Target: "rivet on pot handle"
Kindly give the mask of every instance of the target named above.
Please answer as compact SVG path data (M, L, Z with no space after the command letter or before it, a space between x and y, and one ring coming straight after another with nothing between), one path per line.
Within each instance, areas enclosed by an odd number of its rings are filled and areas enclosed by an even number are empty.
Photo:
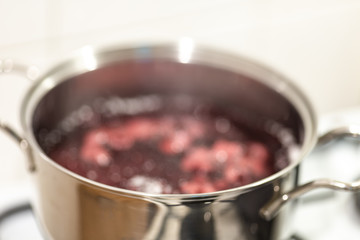
M16 73L25 74L25 75L29 80L33 80L37 77L39 72L37 67L33 66L28 66L20 64L15 64L13 60L11 59L0 60L0 73ZM19 144L19 146L23 152L25 152L28 158L29 163L28 168L30 172L36 171L35 170L35 165L32 157L31 150L28 143L26 139L22 138L14 129L4 122L0 120L0 130L2 130L6 133Z
M270 220L277 215L282 206L292 200L297 198L302 195L312 190L322 188L326 188L336 190L351 191L355 192L360 190L360 180L351 183L345 182L329 179L318 179L300 186L291 191L271 200L264 206L260 210L260 214L265 220ZM323 145L334 139L349 137L360 139L360 126L356 125L352 125L345 127L340 127L332 130L321 136L318 140L318 146Z

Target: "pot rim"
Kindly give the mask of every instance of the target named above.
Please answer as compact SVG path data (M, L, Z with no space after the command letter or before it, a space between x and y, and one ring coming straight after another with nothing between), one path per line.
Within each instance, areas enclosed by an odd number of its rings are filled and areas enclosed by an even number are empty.
M309 101L306 97L288 78L259 62L242 56L232 54L225 51L216 51L211 48L189 45L188 41L184 43L181 40L177 43L163 44L149 44L135 45L135 44L103 48L99 48L91 46L86 46L77 51L69 58L56 65L37 79L37 80L30 88L23 99L20 110L20 116L21 124L25 134L25 138L34 154L39 153L42 159L61 171L87 185L118 194L130 196L137 198L144 198L160 200L179 200L183 201L205 200L209 200L223 196L227 196L239 195L240 192L247 192L256 188L275 181L288 173L298 166L305 157L312 149L316 142L316 137L317 123L314 111ZM303 122L304 128L304 138L298 154L287 167L267 177L252 183L238 187L209 193L189 194L153 194L129 190L115 187L100 183L81 176L61 166L47 156L39 145L35 138L32 128L32 118L37 105L44 95L61 82L71 77L87 72L98 69L111 62L124 60L144 58L153 58L155 57L185 64L190 63L200 64L215 67L234 72L240 72L267 85L272 89L285 97L294 107L298 112Z

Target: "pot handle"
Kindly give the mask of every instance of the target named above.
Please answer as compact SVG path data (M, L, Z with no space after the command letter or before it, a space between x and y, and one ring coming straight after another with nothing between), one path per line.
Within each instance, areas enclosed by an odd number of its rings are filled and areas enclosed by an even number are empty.
M28 169L30 172L34 172L35 170L35 165L31 154L31 150L28 143L26 139L22 138L16 131L5 123L0 121L0 130L2 130L6 133L14 140L17 142L21 150L27 155L28 159Z
M26 76L29 80L33 80L37 78L39 72L37 67L33 66L28 66L21 64L16 63L11 59L0 60L0 73L19 73ZM0 131L2 130L14 140L17 142L21 150L26 153L27 156L29 161L28 168L30 172L36 171L35 170L35 165L32 157L31 150L28 143L26 139L22 138L14 129L0 119Z
M0 73L15 73L24 75L30 80L35 80L38 76L39 74L39 68L33 65L28 66L24 64L16 63L15 62L13 59L3 59L5 60L0 59Z
M306 193L315 189L323 188L355 192L360 190L360 180L353 182L344 182L331 179L316 179L316 180L309 182L297 187L294 189L271 200L265 205L260 209L260 214L264 219L269 220L276 216L279 211L283 205L293 200ZM330 131L319 137L317 146L321 146L335 139L349 137L360 140L360 126L356 125L351 125L349 126L336 128Z

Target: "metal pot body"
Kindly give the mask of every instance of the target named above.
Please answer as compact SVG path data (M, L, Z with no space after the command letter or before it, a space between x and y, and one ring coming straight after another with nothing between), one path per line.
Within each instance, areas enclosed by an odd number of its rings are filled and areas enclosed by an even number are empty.
M167 239L182 240L198 239L263 240L283 238L287 233L284 221L289 210L285 209L271 221L264 220L259 214L260 209L274 194L274 189L292 189L296 184L296 173L295 169L278 180L232 196L222 196L199 200L198 199L183 201L175 199L165 200L131 195L105 189L79 181L38 156L36 163L37 169L34 175L36 182L37 196L35 209L46 239L88 240L107 239L111 240L126 239L163 240Z
M84 48L73 58L54 68L38 79L26 96L21 109L21 117L26 143L26 147L36 188L36 196L34 202L37 215L45 234L49 239L64 240L91 240L95 239L124 240L193 240L197 239L224 240L238 239L261 240L277 239L284 236L286 213L285 209L271 221L260 218L259 211L268 201L296 187L299 164L304 157L312 149L315 139L315 119L311 107L301 92L282 76L261 65L240 57L199 48L185 42L178 45L145 46L98 51L88 47ZM173 94L177 93L205 97L221 103L225 108L235 109L247 123L253 126L262 125L266 122L270 126L268 130L276 134L279 124L292 135L298 147L298 154L292 158L289 166L267 178L245 186L214 193L189 195L185 194L164 195L148 194L110 187L84 178L73 173L60 166L45 155L40 136L43 130L50 131L56 128L66 116L71 115L75 110L99 97L104 98L116 96L134 96L150 94Z

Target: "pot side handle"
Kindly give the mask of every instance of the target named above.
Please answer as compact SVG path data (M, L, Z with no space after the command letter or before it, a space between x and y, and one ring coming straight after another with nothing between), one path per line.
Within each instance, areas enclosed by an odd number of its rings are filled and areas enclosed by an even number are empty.
M22 138L16 131L5 123L1 121L0 122L0 130L2 130L14 140L19 146L22 151L27 155L28 161L28 169L30 172L34 172L35 170L35 165L31 154L31 150L28 143L26 139Z
M324 188L336 190L348 191L355 192L360 190L360 180L353 182L344 182L331 179L318 179L299 186L294 189L271 200L260 209L260 214L264 219L269 220L275 217L280 210L282 206L306 193L315 189ZM351 125L349 126L336 128L330 131L319 137L317 146L321 146L333 140L343 138L350 137L355 139L360 140L360 125Z
M14 73L18 74L25 75L27 79L32 80L36 79L39 73L38 67L34 66L28 66L21 64L16 63L11 59L0 60L0 73ZM21 150L27 155L29 163L28 164L28 168L30 172L35 172L35 165L32 156L30 147L27 140L22 137L11 127L0 119L0 131L2 130L4 132L14 140L17 142Z

